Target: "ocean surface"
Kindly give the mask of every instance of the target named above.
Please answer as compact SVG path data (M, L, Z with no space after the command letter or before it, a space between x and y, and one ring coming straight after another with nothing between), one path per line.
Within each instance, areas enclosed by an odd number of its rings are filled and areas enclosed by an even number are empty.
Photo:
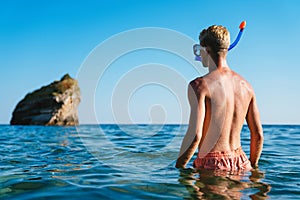
M300 126L290 125L263 125L265 139L263 151L259 164L259 169L250 172L240 173L229 173L193 170L191 161L188 169L179 170L174 167L182 139L187 128L185 125L85 125L74 127L17 126L0 125L0 199L7 199L107 199L267 199L300 199ZM250 134L246 125L242 131L242 147L249 157Z

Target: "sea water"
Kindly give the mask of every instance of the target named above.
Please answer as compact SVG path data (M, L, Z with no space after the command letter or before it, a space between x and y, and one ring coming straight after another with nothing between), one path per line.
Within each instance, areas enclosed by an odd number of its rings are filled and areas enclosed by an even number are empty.
M299 153L300 137L300 126L292 125L264 125L264 145L258 169L250 172L240 173L217 173L209 171L194 171L190 162L186 170L179 170L174 167L179 150L181 141L187 129L187 125L83 125L75 127L27 126L18 126L0 125L0 132L0 199L9 199L101 199L212 199L216 198L223 199L300 199L300 157ZM243 149L249 157L250 134L248 127L244 125L241 135Z

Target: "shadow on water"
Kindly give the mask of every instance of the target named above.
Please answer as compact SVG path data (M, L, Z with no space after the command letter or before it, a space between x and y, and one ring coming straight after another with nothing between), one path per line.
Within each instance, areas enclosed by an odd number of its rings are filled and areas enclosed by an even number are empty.
M180 184L184 185L189 194L191 199L243 199L249 197L252 199L266 199L270 196L266 195L271 191L271 186L265 183L261 182L261 179L264 178L264 173L257 169L250 172L242 173L231 173L222 171L202 170L197 170L189 168L180 171L180 176L178 180Z

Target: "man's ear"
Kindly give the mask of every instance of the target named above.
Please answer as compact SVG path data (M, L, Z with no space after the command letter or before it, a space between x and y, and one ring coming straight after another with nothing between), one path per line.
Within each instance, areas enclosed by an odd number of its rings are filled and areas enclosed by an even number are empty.
M209 53L209 56L211 52L211 48L207 46L205 48L208 55Z
M209 50L211 49L206 47L206 51L208 55L209 53L209 56L211 51Z

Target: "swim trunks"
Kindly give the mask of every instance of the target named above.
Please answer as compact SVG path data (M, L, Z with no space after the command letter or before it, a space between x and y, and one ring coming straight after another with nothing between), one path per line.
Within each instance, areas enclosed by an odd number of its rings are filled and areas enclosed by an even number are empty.
M208 153L205 157L201 158L198 155L193 164L195 168L205 169L222 170L231 171L240 170L247 171L252 169L251 164L246 155L242 149L242 147L240 147L233 151L213 152Z

